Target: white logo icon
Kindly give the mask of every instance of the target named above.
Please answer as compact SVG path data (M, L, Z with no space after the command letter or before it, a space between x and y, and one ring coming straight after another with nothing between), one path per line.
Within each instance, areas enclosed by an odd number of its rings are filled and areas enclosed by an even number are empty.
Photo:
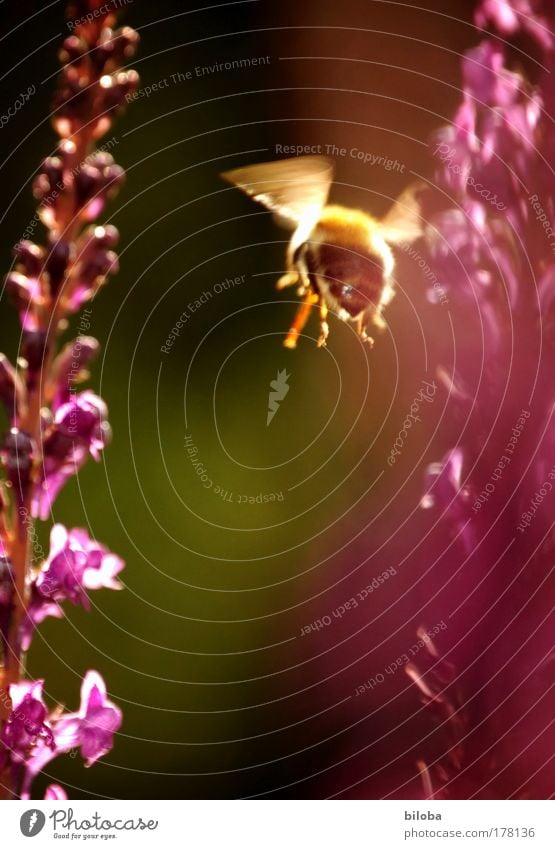
M281 403L289 391L289 386L287 382L290 376L285 370L278 371L276 379L270 381L270 390L268 398L267 427L269 425L278 410Z
M20 828L23 835L33 837L37 835L44 827L46 819L45 814L41 811L37 809L32 809L23 813L20 819Z

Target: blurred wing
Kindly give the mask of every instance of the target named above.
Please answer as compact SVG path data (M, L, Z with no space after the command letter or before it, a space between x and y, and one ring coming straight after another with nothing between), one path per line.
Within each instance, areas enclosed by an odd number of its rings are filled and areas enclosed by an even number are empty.
M301 220L305 223L309 220L316 223L326 202L333 177L333 166L328 158L317 156L307 156L239 168L220 174L223 178L239 188L256 201L264 205L276 215L282 225L295 230Z
M418 182L404 190L381 222L380 227L380 233L386 241L393 245L413 242L423 234L423 221L421 215L421 208L417 198L418 192L425 187L424 183Z

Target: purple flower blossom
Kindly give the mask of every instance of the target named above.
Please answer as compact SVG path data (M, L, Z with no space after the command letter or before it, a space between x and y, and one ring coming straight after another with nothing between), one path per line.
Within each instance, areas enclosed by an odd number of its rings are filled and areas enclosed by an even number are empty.
M42 698L43 682L20 681L20 683L11 685L9 691L12 704L12 709L7 722L2 731L2 742L10 754L12 762L18 763L26 761L31 750L38 746L54 750L54 738L51 727L46 723L47 711Z
M102 450L111 439L111 431L107 418L107 408L103 400L89 390L74 395L55 409L53 421L47 424L43 438L43 465L41 478L35 489L33 501L33 516L43 519L48 518L51 507L58 494L69 478L78 472L89 456L98 461Z
M81 704L79 712L75 717L79 725L79 743L82 755L86 762L86 766L90 766L97 760L110 751L113 745L113 734L121 727L122 717L121 710L107 698L106 686L102 678L97 672L89 671L83 681L81 692ZM68 724L71 720L68 716L65 720Z
M123 560L110 552L102 545L91 539L84 529L75 529L68 531L62 524L57 524L52 528L50 540L50 553L36 581L37 587L44 595L61 600L67 599L75 603L88 604L85 590L102 588L121 589L121 585L116 577L123 568Z
M69 531L61 524L56 524L51 530L49 555L32 584L31 599L21 630L22 649L27 650L31 642L33 631L45 618L52 616L60 618L64 615L60 606L65 600L87 609L91 608L87 591L105 588L117 590L123 587L116 577L124 567L123 561L104 546L91 539L84 529L73 529Z
M87 767L110 751L113 745L113 736L121 726L122 716L120 709L107 698L106 686L101 676L96 671L87 671L82 683L80 709L74 713L64 713L54 709L49 715L42 694L43 682L24 682L11 686L10 691L13 707L2 733L2 741L13 763L21 764L24 771L21 793L21 798L29 798L32 780L54 757L79 747ZM50 793L59 793L61 789L54 785ZM63 798L55 795L49 798Z
M47 762L57 755L75 748L80 748L86 767L91 766L110 751L113 745L113 736L121 725L122 717L121 710L107 698L106 686L101 676L96 671L90 671L85 675L81 688L81 704L78 712L62 714L52 721L55 746L55 753L51 755L44 747L26 764L32 776L42 770Z

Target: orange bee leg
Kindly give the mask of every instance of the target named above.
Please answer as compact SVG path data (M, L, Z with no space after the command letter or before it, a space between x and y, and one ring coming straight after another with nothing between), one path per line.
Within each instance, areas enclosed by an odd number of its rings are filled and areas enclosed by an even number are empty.
M308 320L312 308L319 300L319 295L308 291L297 311L295 318L284 342L284 346L290 349L296 348L298 338Z
M329 327L327 322L328 308L324 300L322 298L320 301L320 335L317 343L318 347L326 346L326 341L329 334Z
M279 291L289 286L299 284L299 275L296 271L294 272L289 272L285 274L277 281L276 287Z

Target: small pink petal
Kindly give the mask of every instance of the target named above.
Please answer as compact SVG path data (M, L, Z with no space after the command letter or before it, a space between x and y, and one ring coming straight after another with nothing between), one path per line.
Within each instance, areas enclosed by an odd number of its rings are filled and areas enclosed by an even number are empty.
M65 791L60 785L56 784L50 784L46 789L44 800L67 800L68 797Z

